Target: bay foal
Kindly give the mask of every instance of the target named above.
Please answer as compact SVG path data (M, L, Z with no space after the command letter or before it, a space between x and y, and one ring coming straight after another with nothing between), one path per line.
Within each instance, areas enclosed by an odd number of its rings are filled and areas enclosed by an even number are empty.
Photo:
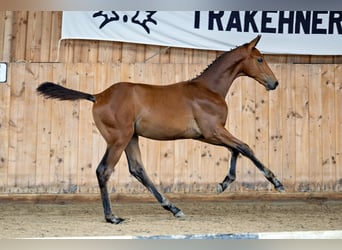
M183 212L164 197L156 188L146 173L142 161L138 142L139 136L160 140L193 139L212 144L225 147L231 151L230 167L226 176L217 189L219 193L224 191L236 178L236 163L239 153L249 158L255 165L274 186L280 192L284 191L283 186L273 173L258 160L249 146L233 136L225 127L228 109L225 99L230 87L235 79L240 76L248 76L256 80L268 90L275 90L279 83L260 52L255 48L261 36L258 36L250 42L221 55L198 76L193 79L164 86L158 86L126 82L121 82L114 84L99 94L91 94L69 89L53 83L47 82L40 85L36 91L48 98L54 98L62 100L70 100L85 99L93 102L93 117L97 127L107 143L107 148L103 157L96 170L106 221L115 224L121 223L124 219L116 216L112 213L107 188L107 183L123 151L125 152L128 162L130 173L148 189L163 207L177 217L184 217Z

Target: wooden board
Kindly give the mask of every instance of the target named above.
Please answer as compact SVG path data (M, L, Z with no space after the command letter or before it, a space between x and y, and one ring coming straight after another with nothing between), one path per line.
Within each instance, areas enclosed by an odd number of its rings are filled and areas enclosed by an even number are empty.
M298 191L305 192L309 191L309 176L310 171L309 160L309 148L310 150L309 141L309 107L311 104L309 101L309 65L296 65L295 70L295 101L296 135L296 141L295 145L296 153L296 160L295 164L296 168L296 183L294 189Z
M50 172L55 171L52 168L53 164L51 162L51 130L52 108L51 101L44 98L36 95L37 101L37 122L36 126L37 134L37 143L36 148L37 152L36 167L36 186L37 192L55 192L55 184L50 178ZM37 80L37 84L53 80L53 71L52 64L41 64L39 68L39 76Z
M334 179L335 188L334 192L335 191L341 192L342 188L342 138L341 134L342 128L342 77L342 66L340 65L336 65L334 66L335 70L334 80L335 84L335 116L336 121L335 125L336 125L335 129L336 139L336 175Z
M10 126L8 139L9 137L8 175L7 184L11 192L23 192L23 188L21 179L23 171L26 172L26 169L22 169L22 165L24 164L24 158L22 153L24 150L23 140L24 128L23 122L24 120L24 113L25 79L25 64L19 64L11 66L11 74L12 72L11 81L11 93L9 110L9 126Z
M282 83L280 78L281 74L281 65L274 65L273 70L274 74L280 79L280 83L279 87L275 90L269 92L269 146L269 162L268 166L272 171L276 175L281 182L283 178L282 165L284 155L283 154L283 134L285 131L283 128L283 122L282 118L284 113L286 109L283 104L281 95L282 96L286 88L286 83ZM267 188L271 190L273 189L273 185L267 182Z
M10 125L11 127L10 118L10 107L11 91L10 93L11 88L9 84L12 80L11 76L11 72L12 68L8 68L9 76L7 83L0 83L0 104L1 102L0 111L0 136L1 140L0 149L0 189L2 192L6 191L4 187L8 186L8 175L9 159L10 137L9 139L10 131Z
M282 159L282 170L283 174L282 179L287 191L291 192L294 191L295 186L296 172L296 148L293 146L296 145L296 117L295 106L296 102L295 87L295 65L287 65L282 67L281 74L281 83L283 87L281 95L281 106L282 114L280 118L283 124L282 131L282 153L281 151Z
M320 65L311 65L309 73L309 106L310 104L309 113L309 162L310 170L309 174L310 178L310 191L322 191L322 178L323 180L322 171L322 162L323 164L322 155L322 119L323 115L322 112L322 88L321 77L322 71Z
M335 70L334 65L322 65L321 70L322 101L322 125L321 129L322 143L322 167L323 185L322 189L329 191L333 190L334 179L336 175L336 140L336 136L335 103L335 82L334 78Z

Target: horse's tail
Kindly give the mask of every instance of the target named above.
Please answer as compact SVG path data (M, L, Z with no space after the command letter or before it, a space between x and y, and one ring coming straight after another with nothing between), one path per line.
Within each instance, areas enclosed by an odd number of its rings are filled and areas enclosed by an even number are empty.
M72 100L85 99L93 102L97 101L94 95L87 93L66 88L60 85L50 82L44 82L46 83L42 83L37 89L37 92L47 98L50 98L62 100Z

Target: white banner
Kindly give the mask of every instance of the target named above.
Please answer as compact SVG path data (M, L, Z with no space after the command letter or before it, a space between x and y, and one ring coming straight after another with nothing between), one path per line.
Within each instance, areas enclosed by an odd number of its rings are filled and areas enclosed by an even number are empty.
M263 34L258 47L263 53L278 54L333 55L342 55L342 11L94 11L90 12L66 11L63 13L62 30L62 39L74 39L105 40L146 44L165 46L226 51L250 41L258 34Z

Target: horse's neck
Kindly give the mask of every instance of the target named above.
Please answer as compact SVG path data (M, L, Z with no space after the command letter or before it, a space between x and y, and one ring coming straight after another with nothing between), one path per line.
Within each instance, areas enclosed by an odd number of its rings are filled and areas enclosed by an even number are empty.
M240 69L241 71L240 62L242 61L243 57L235 52L237 51L232 51L225 54L220 58L215 61L198 77L196 79L203 81L208 88L224 97L226 96L233 82L237 77L241 75Z

